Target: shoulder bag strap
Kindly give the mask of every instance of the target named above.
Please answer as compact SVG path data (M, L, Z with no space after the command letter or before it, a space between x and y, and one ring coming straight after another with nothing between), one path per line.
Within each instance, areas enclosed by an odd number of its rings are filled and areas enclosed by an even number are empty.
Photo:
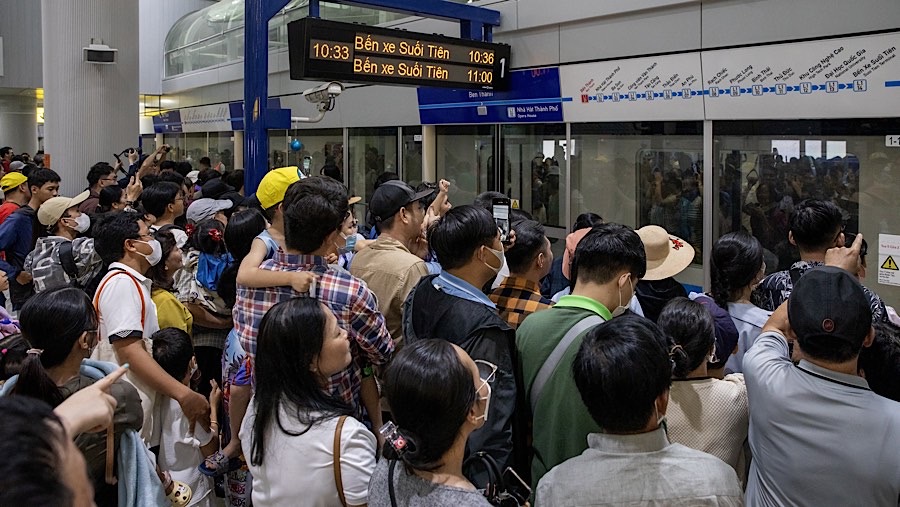
M78 275L78 268L73 253L73 243L70 241L64 241L60 243L58 253L60 263L64 271L72 280L77 281Z
M333 471L336 487L341 504L343 507L347 507L347 505L343 489L341 469L340 466L340 446L342 429L347 416L345 415L339 418L334 434L333 453Z
M391 460L389 467L388 482L389 494L391 505L391 507L397 507L395 491L394 484L394 473L397 462L396 460Z
M99 317L100 315L99 302L101 291L110 280L115 276L119 274L123 274L127 276L131 279L139 293L141 300L141 317L142 333L145 321L146 308L140 283L130 274L124 270L117 268L113 268L118 271L104 280L99 286L94 296L93 303L94 308Z
M561 340L553 350L539 370L532 385L530 400L532 415L536 412L536 406L542 392L547 382L557 367L563 356L576 337L586 330L594 326L605 322L603 318L597 315L593 315L583 319L577 323L565 334Z

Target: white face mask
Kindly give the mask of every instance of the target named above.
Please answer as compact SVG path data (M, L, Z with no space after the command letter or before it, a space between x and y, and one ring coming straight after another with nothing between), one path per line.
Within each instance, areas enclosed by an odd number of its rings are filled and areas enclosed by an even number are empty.
M80 233L87 231L90 227L91 223L90 216L82 212L78 217L74 218L67 218L67 220L75 221L75 225L70 225L74 230Z
M621 289L619 292L619 304L612 313L612 317L616 317L622 315L627 309L627 307L622 305L622 300ZM633 294L634 288L629 275L628 281L631 287L631 291ZM628 301L630 303L630 297Z
M496 250L490 247L485 246L485 248L493 254L497 259L500 263L499 267L495 268L486 262L482 261L495 275L499 273L505 263L505 255L503 250Z
M142 241L134 240L137 242L147 244L151 246L152 252L148 255L138 252L137 253L145 257L152 267L156 265L162 260L162 249L160 243L155 239L154 239L150 241Z

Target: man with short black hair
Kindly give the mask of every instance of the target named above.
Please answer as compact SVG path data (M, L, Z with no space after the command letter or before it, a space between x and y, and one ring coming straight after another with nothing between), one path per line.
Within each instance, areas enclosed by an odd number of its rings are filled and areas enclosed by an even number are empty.
M516 242L505 254L510 273L489 296L492 301L496 303L501 317L515 330L529 314L552 307L552 301L542 296L540 290L540 280L549 274L553 261L553 256L549 240L542 225L534 220L523 220L512 224L512 228L515 232Z
M513 416L516 408L517 388L514 371L514 331L497 315L496 306L480 289L495 276L504 262L503 246L500 241L500 233L492 216L487 210L469 205L462 205L451 209L430 227L427 234L428 242L444 270L438 275L424 276L408 297L403 308L403 332L405 340L412 342L419 339L434 338L450 341L465 350L473 359L486 361L497 366L496 380L492 387L490 414L484 426L471 434L466 444L467 454L485 450L503 470L513 464Z
M344 271L328 265L325 258L336 251L340 237L340 229L348 209L348 199L345 187L329 177L314 176L293 183L283 195L284 237L284 250L278 249L271 258L262 263L258 268L270 271L310 271L319 275L313 295L334 313L340 326L348 332L354 359L346 369L330 377L327 390L347 403L361 420L363 414L360 393L362 374L362 362L378 365L386 363L393 353L394 346L374 296L364 283ZM256 355L258 329L264 315L273 305L300 295L289 286L250 288L239 283L234 311L235 330L248 357L252 362ZM269 195L260 198L264 205L277 205ZM372 414L373 418L380 420L380 414Z
M768 311L773 311L788 299L795 283L810 269L823 265L826 251L833 247L841 247L845 245L843 216L840 209L833 202L814 199L807 199L798 204L790 218L788 238L791 244L797 246L801 260L793 264L789 270L772 273L762 280L752 294L753 303ZM877 321L886 318L885 304L880 297L863 285L863 290L869 302L873 319Z
M402 309L404 301L422 277L430 273L424 260L411 252L420 250L419 241L422 235L426 212L422 199L432 194L435 190L426 190L418 193L400 179L386 182L376 189L369 203L369 211L376 221L381 232L376 240L353 257L350 267L351 274L365 281L369 288L377 297L379 308L385 318L388 329L397 345L402 339Z
M38 220L37 211L44 202L57 196L61 177L51 169L35 169L28 176L28 188L31 196L28 203L10 215L0 226L0 249L6 253L5 261L0 261L0 268L7 273L10 284L10 295L14 310L18 310L34 292L30 274L23 270L25 259L34 248L38 238L46 235L46 228Z
M744 355L743 366L750 407L749 444L753 455L747 487L746 501L748 506L817 505L895 505L900 497L900 410L900 404L872 393L866 380L858 375L860 350L872 344L874 334L869 300L854 276L838 267L822 266L809 270L797 281L787 302L776 310L753 345ZM788 341L790 336L796 336L794 352L801 358L797 366L792 363ZM860 239L853 247L858 255Z
M592 327L624 312L633 296L636 285L646 272L646 256L643 244L637 233L627 226L616 224L600 224L589 230L576 245L569 278L574 281L572 293L562 297L553 308L530 315L517 329L516 343L525 387L525 398L532 408L534 457L531 465L533 486L549 470L560 463L581 453L586 447L588 434L601 430L577 395L577 389L566 365L571 364L586 332Z
M209 428L209 405L206 399L166 373L154 360L150 353L150 338L159 328L155 304L151 298L151 280L144 275L150 267L164 261L159 243L154 239L140 214L125 211L101 218L95 229L95 247L103 262L109 265L109 270L98 286L94 299L99 318L99 340L92 357L100 360L131 365L126 378L135 385L141 398L144 418L141 434L148 441L154 430L153 414L157 393L178 401L190 423L200 423L202 427Z
M587 448L580 456L574 457L553 468L541 479L536 491L536 504L541 506L572 507L587 505L656 505L679 506L714 505L742 505L742 491L734 470L716 457L669 441L664 424L671 382L670 343L660 328L652 322L635 314L598 325L587 332L571 366L559 367L573 377L582 401L600 430L587 435Z
M89 196L79 207L79 211L83 213L94 213L98 207L99 201L99 193L105 187L117 184L116 175L116 169L105 162L99 162L91 167L87 175Z
M141 201L145 212L153 216L156 220L149 228L154 232L165 226L173 226L167 228L175 238L177 247L183 249L187 242L188 236L181 228L174 227L176 219L185 214L185 196L183 186L169 181L160 181L142 190Z

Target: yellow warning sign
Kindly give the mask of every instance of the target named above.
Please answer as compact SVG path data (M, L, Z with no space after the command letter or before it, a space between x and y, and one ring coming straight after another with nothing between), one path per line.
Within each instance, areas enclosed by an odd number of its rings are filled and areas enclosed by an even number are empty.
M892 256L888 256L887 258L881 266L881 269L892 270L898 271L900 268Z
M518 209L520 208L519 204L519 200L515 199L512 199L511 202L511 208L514 209Z

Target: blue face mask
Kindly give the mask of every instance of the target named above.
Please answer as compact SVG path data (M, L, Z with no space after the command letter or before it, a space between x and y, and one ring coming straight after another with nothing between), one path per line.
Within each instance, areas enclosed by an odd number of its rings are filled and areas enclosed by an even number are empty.
M198 263L196 279L205 288L213 291L217 290L218 283L224 270L234 261L230 253L222 255L216 255L200 253Z

